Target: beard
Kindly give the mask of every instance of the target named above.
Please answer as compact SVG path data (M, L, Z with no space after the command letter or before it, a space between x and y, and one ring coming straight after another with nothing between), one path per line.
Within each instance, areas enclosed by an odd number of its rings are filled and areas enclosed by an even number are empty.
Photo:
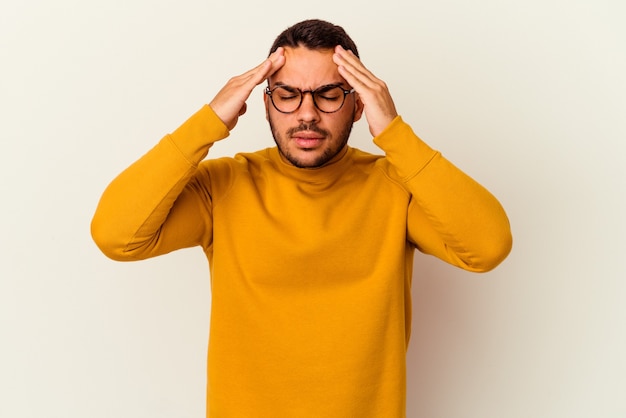
M341 152L348 142L349 137L353 126L353 122L349 121L344 125L338 135L337 141L324 149L323 152L312 161L305 162L300 159L289 151L287 145L292 135L298 132L303 131L315 132L321 135L328 141L331 134L327 131L314 124L301 123L299 126L287 130L284 137L278 131L275 126L270 115L268 115L268 120L273 138L281 155L294 166L300 168L317 168L321 167L330 161ZM314 150L307 150L313 153Z

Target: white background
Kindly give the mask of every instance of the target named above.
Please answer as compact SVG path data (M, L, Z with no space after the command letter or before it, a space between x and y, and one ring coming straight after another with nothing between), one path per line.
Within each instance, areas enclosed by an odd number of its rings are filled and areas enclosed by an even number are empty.
M208 269L202 251L194 248L140 263L116 263L105 258L90 240L89 224L100 194L111 179L210 99L228 79L262 62L276 34L300 19L319 17L341 24L356 41L365 64L388 84L401 114L422 138L491 190L509 211L515 243L510 257L495 271L481 275L463 272L430 257L416 255L413 335L409 351L408 418L569 418L626 416L625 198L626 84L626 7L621 0L380 1L366 6L362 1L268 2L129 0L88 1L77 0L3 2L0 8L0 182L0 416L8 418L54 417L65 418L199 418L204 416L206 352L210 303ZM273 145L263 116L260 86L249 100L249 111L229 138L213 148L214 157ZM363 119L355 130L352 145L375 150Z

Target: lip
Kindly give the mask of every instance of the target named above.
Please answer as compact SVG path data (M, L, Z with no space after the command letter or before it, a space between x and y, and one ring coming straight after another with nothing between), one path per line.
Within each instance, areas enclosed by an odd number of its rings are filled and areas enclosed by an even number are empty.
M301 131L293 135L292 138L300 148L314 148L320 145L325 138L318 133L312 132Z

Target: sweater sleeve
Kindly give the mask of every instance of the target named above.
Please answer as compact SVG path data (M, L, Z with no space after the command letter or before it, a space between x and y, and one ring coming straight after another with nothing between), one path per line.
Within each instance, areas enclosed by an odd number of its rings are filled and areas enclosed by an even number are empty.
M153 148L114 179L105 190L99 202L91 223L92 238L104 254L113 259L121 261L139 260L170 252L178 249L201 244L208 245L212 232L210 198L207 190L199 179L202 174L197 167L205 157L213 143L228 136L230 132L209 106L204 106L175 131L165 137Z
M508 217L498 200L486 189L442 156L440 152L432 149L413 132L411 128L398 116L374 141L386 154L388 175L402 184L411 195L407 218L407 230L408 238L422 252L433 255L451 264L470 271L483 272L493 269L504 260L511 250L512 238Z

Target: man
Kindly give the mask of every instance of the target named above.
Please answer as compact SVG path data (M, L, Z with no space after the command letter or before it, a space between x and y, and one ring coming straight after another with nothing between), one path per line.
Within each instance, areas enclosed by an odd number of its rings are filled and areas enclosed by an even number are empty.
M405 359L410 329L410 286L415 248L469 271L487 271L498 265L510 252L511 238L507 216L495 197L418 138L397 113L386 84L374 76L359 60L356 46L342 28L320 20L306 20L286 29L276 40L266 61L228 82L214 99L115 179L104 192L92 222L92 236L104 253L115 260L138 260L197 245L203 247L211 267L212 303L208 367L207 416L212 418L405 417ZM267 80L264 99L266 115L277 147L227 158L203 161L213 143L228 136L245 110L251 90ZM384 151L384 156L372 155L347 146L351 128L364 114L375 143Z

